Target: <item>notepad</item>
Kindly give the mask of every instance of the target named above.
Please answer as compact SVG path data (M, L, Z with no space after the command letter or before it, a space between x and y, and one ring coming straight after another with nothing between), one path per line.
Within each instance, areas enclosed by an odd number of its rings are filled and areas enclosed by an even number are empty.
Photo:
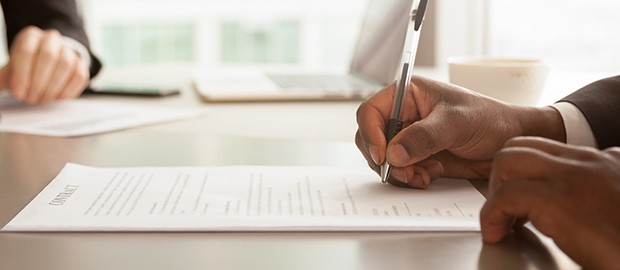
M378 175L366 168L308 167L150 167L128 168L96 168L68 163L57 177L26 206L2 231L253 231L479 231L479 211L486 199L467 181L460 179L438 179L426 190L408 189L380 183Z

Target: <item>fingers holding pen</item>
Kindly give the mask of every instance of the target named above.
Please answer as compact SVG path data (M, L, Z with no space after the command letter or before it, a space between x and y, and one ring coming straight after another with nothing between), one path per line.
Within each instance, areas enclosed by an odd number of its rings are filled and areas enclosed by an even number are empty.
M359 130L356 133L355 137L355 141L356 145L366 160L370 168L374 170L375 172L379 173L380 171L380 166L378 162L372 157L371 150L372 148L375 153L374 155L377 155L376 152L377 147L374 145L369 146L365 144L363 140Z
M358 147L370 163L379 165L383 163L385 158L386 141L385 134L386 124L390 116L390 108L394 92L395 84L392 84L369 98L361 104L357 111L357 122L359 127L356 136L356 143Z
M388 146L386 156L388 162L395 166L401 167L411 165L426 159L432 155L450 147L454 141L453 136L459 133L452 130L453 126L445 116L442 108L436 108L436 110L432 111L427 117L419 121L413 123L405 128L392 139Z
M431 158L420 162L414 165L402 167L392 167L392 171L388 180L389 183L401 187L424 189L428 188L432 181L438 178L442 175L444 170L442 164L436 160Z
M358 142L358 148L364 153L369 155L366 157L376 164L381 164L384 162L386 145L387 144L384 132L385 121L383 119L374 108L366 108L367 111L360 111L364 108L360 107L358 113L358 119L361 117L365 120L358 120L359 128L356 135Z
M438 161L434 159L428 159L417 163L419 164L403 167L392 167L392 172L388 182L391 184L401 187L427 189L432 180L439 178L443 174L444 170L442 164ZM363 143L361 135L358 130L355 141L357 146L360 150L367 161L370 168L379 174L382 163L374 162L375 158L372 157L372 151L378 151L378 148L374 144L367 148Z

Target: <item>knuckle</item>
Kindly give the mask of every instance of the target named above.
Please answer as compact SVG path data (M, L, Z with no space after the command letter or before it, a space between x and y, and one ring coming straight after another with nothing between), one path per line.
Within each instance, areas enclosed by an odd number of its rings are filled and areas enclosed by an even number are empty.
M358 120L358 124L360 119L361 120L364 116L367 110L368 104L368 100L365 100L367 101L362 102L360 106L357 108L356 113L356 119Z
M602 151L592 148L588 148L584 147L575 152L572 157L574 161L569 163L565 171L566 175L572 178L576 176L581 176L585 178L603 177L608 168L614 168L614 157L612 153L606 150ZM616 157L620 158L620 154Z
M520 146L518 144L514 146L507 146L500 149L495 153L494 160L500 160L504 162L512 162L516 159L525 158L532 158L536 157L538 153L529 148Z
M39 53L39 58L43 61L47 63L53 61L57 56L57 52L55 51L51 48L42 48L40 52Z
M594 161L599 160L602 156L600 151L593 148L585 147L581 148L576 149L576 158L583 161Z
M526 138L524 137L512 137L514 138L510 138L504 143L504 147L511 147L515 146L522 145L522 144Z
M364 102L357 108L356 113L356 119L360 120L358 119L360 119L360 115L362 114L363 107L365 102Z
M492 194L493 197L499 200L502 200L507 197L511 195L515 192L513 186L511 182L504 182L506 183L502 183L502 185L495 189Z
M69 54L64 53L62 54L61 54L58 60L58 67L61 69L67 69L71 68L74 62L74 58Z
M508 173L511 162L511 156L509 151L502 149L496 155L492 162L491 175L491 180L495 183L500 184L498 183L504 182L510 178Z
M13 46L12 49L13 53L17 54L17 55L30 57L34 56L37 52L37 48L34 46Z
M543 199L545 204L541 204L539 208L534 211L530 214L530 217L535 226L549 234L550 234L556 231L560 225L558 219L556 218L557 214L557 208L552 201Z
M615 159L620 159L620 147L609 147L611 148L607 148L602 151L604 154Z
M500 169L504 167L509 162L514 151L513 149L509 148L502 148L496 153L492 163L494 169Z
M358 148L359 149L361 150L364 145L359 130L358 130L355 135L355 142Z
M63 90L61 97L64 98L72 98L76 96L80 93L77 90L77 86L69 86Z
M23 30L20 32L23 33L25 35L32 35L36 34L38 35L42 33L42 30L39 28L35 26L31 25L24 27Z
M53 29L49 29L43 30L44 35L49 38L59 38L61 37L61 33L56 29L52 28Z
M76 71L76 77L80 82L82 84L89 80L89 73L88 69L87 69L81 65L80 64Z

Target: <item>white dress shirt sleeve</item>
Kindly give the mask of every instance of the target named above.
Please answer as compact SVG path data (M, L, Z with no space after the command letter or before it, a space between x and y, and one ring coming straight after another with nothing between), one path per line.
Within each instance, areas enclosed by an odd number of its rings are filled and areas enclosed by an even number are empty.
M69 45L80 57L82 62L85 66L86 68L90 70L91 61L91 57L89 52L87 48L83 44L72 38L66 36L62 36L63 40L64 40L65 44Z
M567 144L585 146L597 148L597 143L592 130L583 113L574 105L568 102L559 102L550 106L554 107L554 108L559 111L563 120L566 132L566 136Z

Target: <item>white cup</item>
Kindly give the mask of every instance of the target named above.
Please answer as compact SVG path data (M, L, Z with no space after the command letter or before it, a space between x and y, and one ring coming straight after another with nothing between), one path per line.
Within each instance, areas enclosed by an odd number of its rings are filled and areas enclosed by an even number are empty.
M547 63L542 59L514 58L502 58L478 56L460 56L458 57L449 57L448 60L450 82L480 93L509 103L521 105L535 106L544 88L549 69Z

